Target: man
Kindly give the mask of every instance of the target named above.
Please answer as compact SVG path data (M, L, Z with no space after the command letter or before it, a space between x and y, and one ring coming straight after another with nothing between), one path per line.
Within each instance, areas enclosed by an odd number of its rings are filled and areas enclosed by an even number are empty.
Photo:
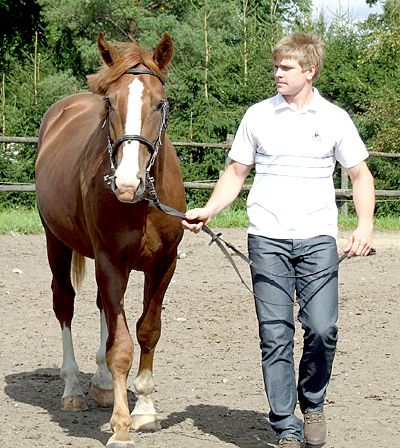
M353 197L358 219L358 226L352 233L344 250L350 256L367 256L371 249L374 205L374 181L364 160L369 156L349 115L343 110L322 98L313 86L323 62L324 54L322 41L315 36L296 32L280 41L272 51L277 95L251 106L244 115L229 153L230 163L218 182L205 207L188 210L182 226L196 233L215 215L234 201L251 169L255 165L256 174L247 202L249 220L248 237L249 256L256 267L252 266L252 278L259 329L264 381L270 407L269 420L279 439L279 446L297 448L304 439L309 445L322 446L326 441L326 427L323 407L337 342L338 294L337 263L337 212L332 175L336 161L346 168L353 185ZM293 310L295 295L299 304L298 318L304 332L304 345L296 385L293 355L294 321ZM295 413L297 399L304 417L304 422ZM259 267L273 274L267 276Z

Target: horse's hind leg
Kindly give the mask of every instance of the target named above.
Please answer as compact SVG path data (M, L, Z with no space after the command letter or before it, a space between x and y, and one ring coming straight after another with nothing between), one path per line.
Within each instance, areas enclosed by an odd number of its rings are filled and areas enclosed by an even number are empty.
M137 338L141 349L139 369L134 384L137 396L137 401L134 409L131 414L132 416L132 428L136 430L147 431L161 430L151 396L154 388L153 373L153 362L155 349L161 333L161 316L162 304L164 296L175 269L176 263L176 257L172 262L164 264L158 262L157 267L157 271L145 274L145 286L144 295L143 312L137 324Z
M60 375L63 379L65 383L64 391L61 402L61 410L74 411L87 409L83 393L80 387L78 378L79 368L76 362L74 352L71 330L71 324L73 316L75 292L71 282L70 272L71 270L72 250L55 237L45 225L47 244L47 251L49 263L53 276L51 285L53 293L53 309L61 327L62 333L63 359Z
M106 344L108 337L108 329L101 297L100 291L97 292L97 303L100 313L100 345L96 355L97 370L91 380L89 391L90 396L102 407L109 407L113 405L114 401L114 396L112 376L108 368L106 360Z

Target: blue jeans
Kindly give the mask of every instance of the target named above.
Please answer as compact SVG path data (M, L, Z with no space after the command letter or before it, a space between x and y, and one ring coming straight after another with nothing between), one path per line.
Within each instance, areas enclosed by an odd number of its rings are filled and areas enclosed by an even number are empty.
M321 236L300 240L282 240L253 235L248 235L249 256L254 264L273 274L286 274L297 278L285 278L272 276L258 271L253 265L251 269L256 309L259 324L260 346L262 353L262 368L265 387L270 407L269 420L279 438L292 437L303 440L303 422L295 414L297 399L303 412L322 410L332 367L337 341L338 295L338 286L337 265L325 272L308 276L338 261L336 240L329 236ZM297 388L293 355L295 329L293 304L295 299L295 292L299 305L298 317L304 332L304 343L302 356L300 361Z

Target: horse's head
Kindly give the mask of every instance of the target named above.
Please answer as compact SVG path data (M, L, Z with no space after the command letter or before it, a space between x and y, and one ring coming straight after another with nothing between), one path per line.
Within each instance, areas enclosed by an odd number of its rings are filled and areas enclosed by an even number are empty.
M117 198L123 202L135 202L143 198L146 177L146 173L154 162L163 139L167 121L168 104L166 100L163 82L167 66L172 56L172 40L166 32L153 53L147 53L134 43L128 44L121 50L110 45L100 32L98 39L98 46L106 66L97 73L88 78L88 82L93 91L104 95L109 111L108 115L109 131L109 150L112 167L115 171L112 185Z

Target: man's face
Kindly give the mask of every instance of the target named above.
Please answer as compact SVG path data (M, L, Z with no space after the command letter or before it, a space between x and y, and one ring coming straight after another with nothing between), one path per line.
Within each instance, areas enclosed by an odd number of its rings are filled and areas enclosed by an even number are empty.
M302 68L296 59L284 58L279 61L274 61L274 75L277 91L284 96L288 96L290 97L298 95L304 88L310 86L315 72L315 65L305 69Z

